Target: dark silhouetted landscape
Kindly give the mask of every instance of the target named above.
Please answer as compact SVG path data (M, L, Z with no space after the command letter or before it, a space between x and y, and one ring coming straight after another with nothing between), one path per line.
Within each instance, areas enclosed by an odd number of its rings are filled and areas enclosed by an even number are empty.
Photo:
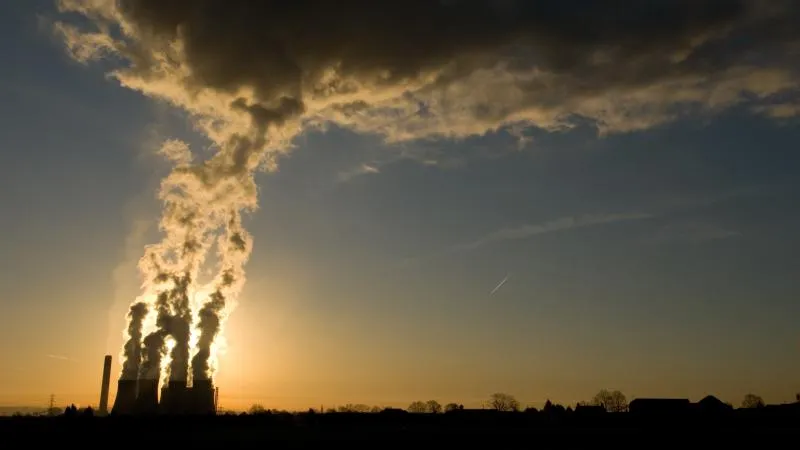
M738 409L710 395L695 403L685 399L649 398L636 399L627 404L619 392L602 391L590 402L566 408L548 401L542 409L528 408L521 410L513 396L500 393L492 395L483 409L467 409L458 404L441 405L434 401L412 403L407 409L380 409L363 405L346 405L335 410L298 412L272 411L255 404L248 412L192 415L149 414L97 417L90 408L81 410L72 406L40 416L17 416L0 419L0 432L7 442L27 442L30 446L71 442L125 442L128 438L145 441L154 448L184 445L188 448L255 448L259 445L276 445L293 448L356 441L390 447L397 444L445 447L449 445L469 446L478 442L491 448L581 448L611 445L616 448L642 448L644 440L649 446L674 445L691 447L702 442L717 445L735 445L742 442L757 442L770 448L781 443L792 444L800 435L800 397L796 402L777 405L765 405L757 395L747 395ZM598 399L608 400L610 404L595 404Z

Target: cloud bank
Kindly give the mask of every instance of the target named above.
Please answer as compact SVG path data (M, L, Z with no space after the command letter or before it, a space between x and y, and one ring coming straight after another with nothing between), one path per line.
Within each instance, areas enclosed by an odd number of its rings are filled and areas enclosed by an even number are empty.
M376 133L393 142L434 137L460 138L523 123L554 131L572 127L577 119L593 121L603 134L646 129L691 113L714 113L745 102L757 113L782 117L797 115L800 5L793 0L655 0L644 2L577 0L528 1L524 0L403 0L330 2L326 0L267 1L233 0L60 0L61 11L79 13L91 19L94 29L79 28L67 21L56 25L74 57L82 61L114 56L121 63L110 75L126 87L168 102L193 114L198 127L216 142L230 144L233 159L244 168L273 164L265 149L286 149L293 138L304 129L335 123L361 132Z

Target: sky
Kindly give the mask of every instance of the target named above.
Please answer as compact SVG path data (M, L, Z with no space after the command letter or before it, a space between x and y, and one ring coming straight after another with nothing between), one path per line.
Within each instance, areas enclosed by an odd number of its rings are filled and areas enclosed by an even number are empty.
M303 409L349 403L406 407L411 401L432 399L477 407L494 392L512 393L524 405L589 400L599 389L619 389L629 397L701 397L710 394L737 405L746 393L758 393L769 403L791 402L800 390L800 286L797 282L800 215L800 85L796 76L799 35L782 22L800 14L791 3L763 2L782 12L735 10L730 2L700 1L659 15L641 7L624 13L603 6L588 17L545 6L534 14L512 1L495 3L518 11L510 25L467 7L454 13L452 2L386 2L387 14L348 6L309 18L291 8L242 12L244 2L203 0L196 16L147 0L107 13L114 3L69 1L62 6L89 5L90 18L59 10L51 0L1 3L0 9L0 280L0 362L0 406L46 406L52 393L58 402L97 405L104 354L114 355L112 381L119 376L127 308L141 292L137 263L146 246L160 241L158 185L173 167L156 153L164 139L181 139L201 158L220 153L236 161L220 173L255 177L258 208L241 216L253 242L243 286L224 329L225 350L214 378L223 408L244 409L257 402L269 408ZM84 35L94 22L132 25L130 35ZM380 21L388 18L419 30L400 40ZM519 34L535 51L503 47ZM162 44L170 39L183 45L170 61ZM287 35L293 39L278 52L273 45ZM185 34L169 31L182 22Z

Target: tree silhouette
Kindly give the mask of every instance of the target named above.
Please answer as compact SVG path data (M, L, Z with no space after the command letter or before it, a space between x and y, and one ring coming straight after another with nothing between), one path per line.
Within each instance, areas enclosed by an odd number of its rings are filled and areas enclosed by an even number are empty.
M442 412L442 407L440 403L435 400L430 400L426 402L426 411L430 413L437 414Z
M364 404L347 404L338 408L339 412L360 413L367 413L371 411L371 406Z
M454 403L449 403L444 407L445 412L449 412L459 410L464 410L463 405L461 405Z
M593 406L602 406L609 412L623 412L627 410L628 406L627 400L624 394L618 390L610 391L603 389L596 394L591 403Z
M415 413L423 413L427 412L427 406L424 402L420 401L415 401L410 404L408 408L407 407L408 412Z
M499 411L518 411L520 407L519 403L512 395L504 393L496 393L492 394L488 403L488 406L492 409Z
M254 404L249 408L248 413L252 415L263 414L264 414L268 412L261 404Z
M751 393L746 395L745 396L741 404L741 408L759 408L765 406L764 400L759 396Z
M77 408L74 404L70 404L72 405L66 407L64 412L64 416L70 417L74 417L78 414L78 410Z
M566 412L565 408L562 405L553 403L548 399L547 399L543 408L541 411L548 415L558 415Z

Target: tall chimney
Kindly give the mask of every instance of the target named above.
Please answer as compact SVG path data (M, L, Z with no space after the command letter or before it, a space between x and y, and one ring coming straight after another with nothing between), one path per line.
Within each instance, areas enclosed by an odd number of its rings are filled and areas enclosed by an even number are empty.
M219 399L219 388L218 386L214 388L214 412L215 414L218 413L219 409L218 403Z
M109 393L110 377L112 357L111 355L106 355L104 359L102 382L100 399L98 411L99 415L106 415L108 412L108 397Z

